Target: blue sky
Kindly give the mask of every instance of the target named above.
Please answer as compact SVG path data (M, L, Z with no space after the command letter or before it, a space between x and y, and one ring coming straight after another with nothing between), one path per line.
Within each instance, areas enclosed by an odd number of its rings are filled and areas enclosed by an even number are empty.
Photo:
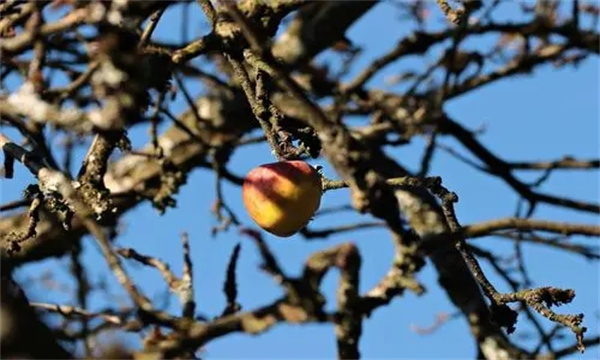
M599 145L598 57L583 62L577 70L570 67L558 70L550 65L539 68L531 74L499 82L448 102L444 108L452 117L471 130L486 124L488 130L478 138L503 159L513 161L556 160L566 154L579 158L597 158ZM197 311L203 315L216 316L224 309L225 301L222 289L228 259L234 244L243 243L238 269L239 301L245 310L268 304L282 294L272 279L258 269L260 259L253 244L233 230L211 239L210 229L217 223L209 208L215 198L213 173L195 169L177 197L178 207L161 216L146 202L126 215L122 222L123 233L117 241L120 247L133 247L141 253L161 257L179 274L183 264L179 235L183 230L189 233L194 264ZM424 327L431 325L439 313L455 313L455 309L437 283L436 273L429 263L417 276L429 291L421 297L408 293L365 320L360 349L364 358L472 358L477 352L463 317L452 320L430 335L420 335L410 329L412 325ZM334 358L336 353L333 327L328 325L280 325L259 336L237 334L213 341L202 351L203 358ZM599 334L599 264L539 246L524 245L524 253L534 285L573 288L578 295L572 304L559 308L558 312L585 313L589 335ZM462 225L513 215L517 200L516 196L503 182L479 173L438 150L430 174L442 176L445 185L460 196L456 212ZM331 237L324 241L305 241L299 236L283 239L263 234L288 275L299 274L306 259L313 252L348 241L355 243L362 253L361 292L369 291L388 270L393 256L392 244L385 229L373 229ZM350 29L348 37L365 49L349 78L372 60L390 50L413 26L398 20L399 11L385 3L377 6ZM542 188L544 192L598 203L598 171L576 172L556 172ZM245 146L234 153L229 168L242 175L255 166L273 161L266 144ZM123 295L92 240L86 237L84 260L93 281L106 280L114 293ZM128 270L148 296L163 300L166 286L156 271L128 263ZM47 270L53 270L58 281L72 285L66 258L26 266L18 272L19 279L35 278ZM599 217L542 205L535 214L534 218L597 224ZM437 58L431 54L425 59L414 57L390 65L368 84L382 88L384 79L406 69L420 70ZM415 138L410 145L385 151L410 169L418 169L425 141ZM14 180L2 182L2 203L19 198L22 190L33 178L18 165ZM367 220L368 216L345 212L316 218L310 225L315 229ZM155 35L164 39L179 39L180 8L165 15ZM243 209L240 188L224 183L225 199L245 225L253 224ZM27 289L31 299L37 301L72 303L70 295L33 286ZM509 256L513 253L513 243L497 238L476 239L476 245ZM327 192L322 201L322 208L349 203L349 190ZM337 274L333 271L324 280L323 291L328 297L328 309L334 309ZM146 129L138 128L130 132L134 145L141 146L149 140ZM191 21L190 39L208 30L204 22ZM484 270L500 290L509 290L483 261ZM91 308L105 307L107 299L99 294L91 297ZM493 38L483 37L465 47L489 46ZM530 329L520 315L515 338ZM442 143L466 154L459 144L448 138L441 138ZM335 172L320 159L312 163L324 166L327 177L336 178ZM572 358L599 358L598 348ZM185 103L180 94L174 105L175 112L183 111ZM598 239L572 237L574 242L598 244ZM504 19L515 15L514 9L507 5L501 12ZM205 91L197 82L189 88L194 96ZM172 297L168 309L179 313L178 301ZM318 60L335 62L331 54L325 53ZM573 343L573 336L565 330L565 344ZM434 17L441 19L438 9L432 8ZM526 173L518 175L527 180L535 178ZM553 326L545 319L541 322L549 329Z

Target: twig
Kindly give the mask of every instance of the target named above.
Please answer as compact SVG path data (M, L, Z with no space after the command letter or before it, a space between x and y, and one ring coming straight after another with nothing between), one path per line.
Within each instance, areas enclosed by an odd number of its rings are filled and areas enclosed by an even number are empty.
M217 13L210 0L197 0L198 3L204 12L212 27L214 28L217 22Z
M116 253L126 258L134 260L144 265L156 268L160 273L164 279L172 293L178 296L182 304L185 305L188 301L189 297L184 282L175 275L171 270L168 264L156 258L143 255L130 248L122 248L116 250Z
M457 318L462 314L459 312L455 312L450 314L443 312L436 315L435 322L431 325L426 327L422 327L415 325L411 325L411 329L416 333L420 335L432 334L440 328L449 321Z
M283 285L287 287L292 286L289 282L289 280L280 267L276 259L271 252L267 245L263 239L262 235L256 230L248 228L240 228L240 233L249 237L254 241L257 247L264 262L262 268L274 278L276 282Z
M300 234L307 239L314 239L321 238L323 239L335 234L336 235L342 233L363 229L378 228L387 226L384 222L361 222L363 223L358 223L338 226L324 229L313 229L305 228L300 230Z
M78 90L88 83L92 76L99 67L101 62L95 61L92 62L90 62L86 70L70 83L63 87L51 89L46 90L46 94L51 98L57 97L59 100L63 100L67 99L73 95Z
M81 260L82 248L81 242L74 244L71 254L71 271L77 283L76 294L77 303L81 309L86 310L88 302L88 297L90 286L86 272L86 268L82 264ZM92 352L92 340L89 333L89 325L88 318L84 317L81 320L81 330L86 356L91 356Z
M553 354L556 359L559 359L572 354L576 352L576 351L580 351L580 345L581 344L577 343L554 351ZM596 336L594 337L583 340L583 345L586 347L596 346L600 345L600 336Z
M448 0L436 0L437 3L440 8L448 20L456 25L458 25L463 21L463 17L464 13L462 9L454 9L448 4Z
M435 151L437 147L437 140L438 132L437 126L429 136L428 142L421 160L421 168L418 174L418 177L425 177L429 172L430 167Z
M598 169L600 166L600 160L595 159L593 160L579 160L568 157L564 157L563 159L553 161L533 162L511 162L507 164L513 169L520 170L536 170L559 169L580 169L584 170L589 169Z
M35 237L37 235L36 228L40 220L40 216L39 212L42 205L43 199L41 193L37 193L31 202L27 215L28 221L28 225L26 231L22 233L16 232L14 231L8 234L6 241L10 243L10 246L7 250L8 254L11 255L18 253L21 249L20 244L28 239Z
M341 271L337 292L337 303L339 319L336 323L335 332L337 339L338 359L356 359L360 358L359 345L359 341L362 334L362 314L359 309L361 304L359 293L359 272L361 264L361 258L357 248L351 244L340 248L340 252L337 256L337 265Z
M566 241L560 241L562 240L566 240L565 237L549 238L538 236L534 234L515 233L506 231L507 232L500 232L489 234L492 236L509 239L519 242L526 242L553 247L561 250L581 255L589 259L600 259L600 255L598 252L598 247L590 245L589 246L570 243Z
M541 231L560 234L567 236L574 235L579 235L595 237L600 236L600 226L583 224L565 223L550 221L519 218L502 218L488 221L463 227L465 237L470 238L476 238L486 236L500 230L510 230L512 229L526 231Z
M206 120L201 118L199 110L194 100L189 93L184 83L179 74L175 73L173 75L178 85L178 86L182 91L185 99L188 105L192 109L192 113L197 122L197 126L201 129L203 129L207 126L205 125ZM172 118L176 119L175 117Z
M143 48L147 43L150 39L157 25L165 11L167 7L165 6L156 11L150 16L149 21L140 38L138 46L139 48Z
M71 306L54 304L34 302L29 303L31 306L43 309L47 311L54 312L58 313L64 316L75 316L82 317L86 319L91 319L100 317L107 322L112 324L119 325L123 324L123 320L121 316L111 314L107 313L93 313L81 308Z
M226 306L221 316L229 315L238 312L241 308L240 304L237 301L237 293L236 270L237 263L241 247L239 242L234 248L230 257L227 269L226 275L226 279L223 290L226 296Z
M226 56L233 70L235 76L235 80L240 84L250 104L252 111L260 125L271 148L273 155L279 160L285 160L285 157L279 145L269 119L270 113L264 103L265 97L260 101L259 97L252 87L247 73L242 64L242 63L230 56ZM262 84L262 76L257 75L257 90Z
M181 237L183 249L183 265L181 281L182 285L180 292L181 292L181 299L183 306L182 317L193 318L195 313L196 305L194 292L193 273L193 263L191 257L189 241L189 235L186 233L182 233Z
M31 204L31 200L27 199L21 199L23 200L18 200L7 203L0 205L0 212L8 211L11 210L30 205Z

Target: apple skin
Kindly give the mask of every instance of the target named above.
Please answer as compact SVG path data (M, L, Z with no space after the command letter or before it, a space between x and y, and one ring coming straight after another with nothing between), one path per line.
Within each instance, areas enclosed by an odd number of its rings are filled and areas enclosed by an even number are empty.
M319 207L322 194L322 188L321 177L317 170L304 161L282 161L275 163L265 164L257 167L250 171L245 178L242 189L243 201L247 211L256 224L265 230L279 237L290 237L306 225Z

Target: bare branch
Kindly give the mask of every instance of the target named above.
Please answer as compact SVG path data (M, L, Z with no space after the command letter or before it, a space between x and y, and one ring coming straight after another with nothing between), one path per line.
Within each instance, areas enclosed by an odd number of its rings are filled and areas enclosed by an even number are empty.
M512 229L524 231L541 231L560 234L565 236L578 235L596 237L600 236L600 226L557 222L540 220L517 218L505 218L464 226L463 229L467 238L475 238L489 235L499 230L510 230Z

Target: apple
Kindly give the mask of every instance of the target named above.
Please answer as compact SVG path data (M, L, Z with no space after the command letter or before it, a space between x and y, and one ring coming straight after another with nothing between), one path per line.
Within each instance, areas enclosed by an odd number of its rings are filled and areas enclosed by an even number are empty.
M322 194L321 177L317 170L304 161L282 161L274 163L265 164L252 169L245 178L242 189L243 202L247 211L256 224L265 230L280 237L287 237L291 236L304 227L310 220L319 207Z

